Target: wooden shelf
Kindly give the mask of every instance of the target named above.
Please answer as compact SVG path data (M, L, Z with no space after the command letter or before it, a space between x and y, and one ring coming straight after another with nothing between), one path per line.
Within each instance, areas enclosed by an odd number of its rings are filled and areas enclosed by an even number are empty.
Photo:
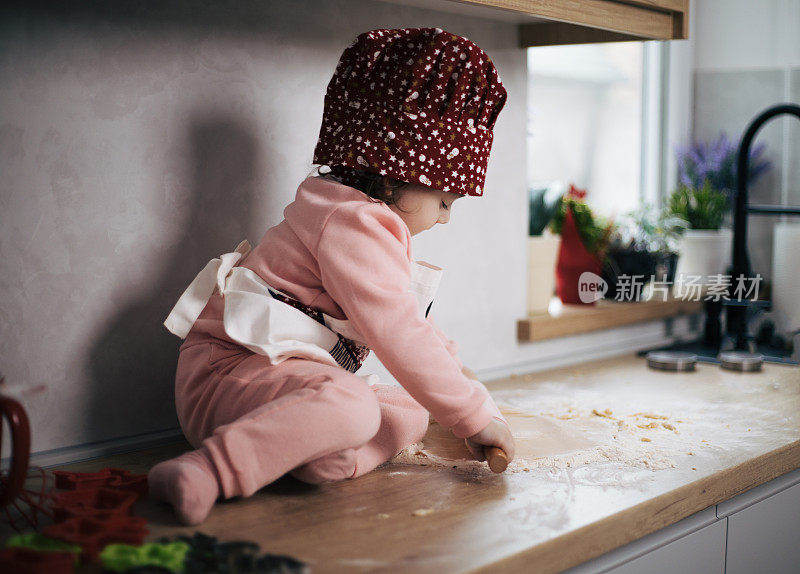
M703 306L702 300L669 299L665 301L620 302L601 300L594 305L564 305L556 312L537 315L530 315L525 319L519 320L517 324L519 342L528 342L539 341L659 319L701 313Z
M628 0L624 2L613 0L576 0L568 2L548 0L526 0L515 2L495 2L499 4L519 4L547 21L521 24L519 28L519 43L521 47L586 43L630 41L688 39L688 0Z
M384 2L415 6L491 20L517 23L519 47L628 41L688 39L689 0L379 0Z

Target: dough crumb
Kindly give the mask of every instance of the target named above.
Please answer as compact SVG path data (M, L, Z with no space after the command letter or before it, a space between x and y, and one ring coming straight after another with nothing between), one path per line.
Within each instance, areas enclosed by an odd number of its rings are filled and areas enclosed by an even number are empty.
M612 418L612 416L610 416L614 413L609 409L605 409L602 413L597 410L598 409L593 409L592 412L594 415L606 418Z
M421 509L418 509L412 512L412 515L416 517L426 516L431 514L435 511L434 510L433 508L425 508Z
M696 467L691 467L693 468L691 469L696 471L697 470Z
M636 425L640 428L647 429L651 429L658 428L659 424L657 422L653 422L648 424L644 424Z
M652 413L635 413L635 414L631 416L641 416L646 418L659 419L668 419L669 417L667 416L654 414Z
M640 440L643 442L652 442L650 438L644 437L643 436Z
M676 430L674 426L666 422L663 422L662 425L665 428L669 430L674 431Z
M693 452L689 452L686 454L694 456L696 454Z
M387 519L391 516L388 514L384 513L380 513L375 516L379 519Z

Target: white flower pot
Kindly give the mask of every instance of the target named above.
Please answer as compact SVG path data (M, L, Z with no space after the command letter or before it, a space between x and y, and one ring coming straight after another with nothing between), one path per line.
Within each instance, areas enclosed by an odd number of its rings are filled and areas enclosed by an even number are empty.
M546 232L542 235L529 237L528 246L528 314L546 313L555 289L556 266L561 240L560 236Z
M682 275L685 281L689 276L702 276L701 282L706 283L709 275L726 274L731 264L732 242L732 230L728 229L720 230L687 230L680 239L678 245L679 256L676 273L676 282L680 281Z

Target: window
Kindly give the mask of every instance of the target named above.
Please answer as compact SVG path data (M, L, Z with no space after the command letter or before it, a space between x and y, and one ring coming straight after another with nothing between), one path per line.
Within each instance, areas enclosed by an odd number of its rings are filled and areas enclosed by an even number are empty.
M658 205L663 194L664 77L666 46L661 42L622 42L614 43L528 48L528 182L530 187L542 187L558 181L588 190L587 201L598 214L619 217L647 202Z

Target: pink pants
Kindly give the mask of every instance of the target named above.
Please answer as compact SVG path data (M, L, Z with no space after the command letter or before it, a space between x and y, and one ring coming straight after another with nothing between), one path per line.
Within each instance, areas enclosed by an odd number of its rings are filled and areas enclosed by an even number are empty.
M410 444L420 441L426 432L430 415L402 387L383 385L369 386L363 379L341 368L301 359L289 359L277 365L270 365L265 358L236 345L230 345L215 339L198 338L185 344L180 355L176 379L176 405L181 426L189 442L206 453L217 468L223 497L248 496L290 471L292 475L306 482L319 483L357 477L371 471Z

